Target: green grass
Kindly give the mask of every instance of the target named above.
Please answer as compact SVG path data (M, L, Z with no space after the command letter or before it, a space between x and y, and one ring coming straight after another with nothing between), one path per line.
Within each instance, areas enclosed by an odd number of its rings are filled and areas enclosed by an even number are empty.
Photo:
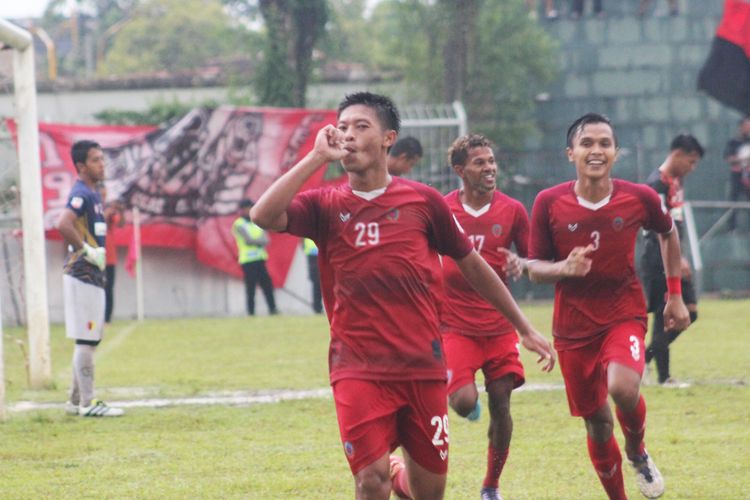
M332 399L293 401L244 407L212 406L183 406L158 409L134 408L122 419L92 420L64 416L60 410L13 413L0 426L0 498L177 498L328 499L353 498L353 483L340 445ZM109 328L97 358L98 395L110 399L203 395L216 391L319 388L327 386L327 325L323 317L275 317L149 321L140 324L118 323ZM731 499L747 497L750 486L750 444L748 375L750 371L750 301L704 301L700 306L700 320L672 346L673 376L693 383L689 389L643 388L649 408L647 443L667 481L667 499ZM601 499L604 495L588 460L582 422L569 416L563 390L544 392L519 392L513 396L514 437L511 452L501 483L505 499ZM25 331L6 329L5 348L8 405L24 400L43 402L64 402L69 379L71 342L65 339L61 327L52 327L53 388L43 391L26 390L24 361L15 339L24 340ZM485 467L487 416L475 424L451 415L451 460L446 499L476 498ZM562 383L558 368L551 374L541 374L530 356L524 355L528 382ZM550 305L528 305L523 308L541 330L548 331L551 315ZM638 498L630 470L626 470L626 487L631 498Z

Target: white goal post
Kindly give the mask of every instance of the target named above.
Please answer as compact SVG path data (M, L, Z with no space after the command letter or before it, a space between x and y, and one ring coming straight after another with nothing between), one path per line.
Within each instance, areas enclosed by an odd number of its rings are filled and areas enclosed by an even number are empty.
M42 192L34 60L32 37L30 33L5 20L0 18L0 43L13 49L13 71L15 102L15 116L18 138L18 153L21 201L21 216L23 232L23 254L26 296L26 313L29 348L29 378L31 387L37 389L49 386L51 382L51 360L49 338L49 320Z

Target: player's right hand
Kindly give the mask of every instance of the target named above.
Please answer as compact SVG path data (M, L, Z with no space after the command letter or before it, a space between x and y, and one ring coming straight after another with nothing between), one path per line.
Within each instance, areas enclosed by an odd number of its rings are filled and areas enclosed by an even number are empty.
M106 251L104 247L91 247L88 243L84 243L83 248L83 253L84 259L98 268L99 270L104 271L106 266Z
M538 364L542 364L542 371L549 372L553 369L556 361L556 355L554 350L548 340L538 332L535 330L531 330L530 332L524 335L520 335L521 343L526 349L539 355L537 362Z
M329 124L319 130L313 148L313 152L321 157L325 162L341 160L348 152L344 147L344 134L334 126Z
M563 274L568 277L581 277L586 275L590 271L592 264L592 260L587 256L594 251L594 246L591 244L585 247L577 247L573 248L563 264Z

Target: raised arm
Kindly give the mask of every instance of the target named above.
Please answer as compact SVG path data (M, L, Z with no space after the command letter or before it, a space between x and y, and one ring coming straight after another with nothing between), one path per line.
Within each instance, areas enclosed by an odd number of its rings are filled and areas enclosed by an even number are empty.
M347 153L343 146L342 134L332 125L327 125L318 132L313 149L298 163L273 183L263 194L250 211L250 216L253 222L264 229L274 231L284 231L287 227L287 215L286 211L294 197L308 179L320 168L324 166L329 162L342 159Z
M682 259L678 231L674 227L669 233L663 234L659 234L659 238L662 258L667 282L668 293L663 315L664 317L665 329L681 331L687 328L690 323L689 313L682 299L681 286L681 263Z
M529 260L527 263L528 272L530 280L535 283L554 283L562 279L570 277L581 277L586 275L590 271L592 262L588 256L594 249L593 244L586 247L575 247L565 260L555 262L542 260Z
M495 272L476 251L472 250L467 256L455 262L467 280L481 296L506 317L514 326L521 337L521 341L525 348L539 355L538 363L543 363L542 370L551 371L555 363L555 354L549 343L531 324L520 309L507 288Z

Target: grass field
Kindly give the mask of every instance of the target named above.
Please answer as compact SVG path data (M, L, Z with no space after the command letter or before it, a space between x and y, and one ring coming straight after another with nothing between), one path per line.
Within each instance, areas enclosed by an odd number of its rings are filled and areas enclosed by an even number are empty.
M5 330L5 356L9 418L0 427L0 498L165 498L336 499L353 497L352 481L340 445L332 400L328 397L243 406L221 405L175 405L161 408L133 407L124 418L98 420L64 416L61 407L19 412L19 402L60 403L65 400L70 374L71 342L65 339L61 326L52 329L54 387L43 391L28 391L22 353L17 343L26 333L17 329ZM111 401L209 396L323 388L327 387L327 324L321 317L305 317L151 320L141 323L114 323L109 329L97 357L98 396ZM750 301L704 301L700 306L700 320L672 346L673 376L691 383L689 389L643 388L649 408L647 444L666 478L668 499L728 499L750 497ZM500 484L506 499L598 499L604 496L588 459L582 422L569 416L563 390L516 392L512 406L515 428L510 457ZM487 416L473 424L451 414L451 460L446 499L477 499L485 462ZM528 383L562 384L559 372L540 374L530 356L524 356ZM541 330L549 331L551 305L524 305L524 309ZM631 498L639 498L630 470L626 470L626 487Z

